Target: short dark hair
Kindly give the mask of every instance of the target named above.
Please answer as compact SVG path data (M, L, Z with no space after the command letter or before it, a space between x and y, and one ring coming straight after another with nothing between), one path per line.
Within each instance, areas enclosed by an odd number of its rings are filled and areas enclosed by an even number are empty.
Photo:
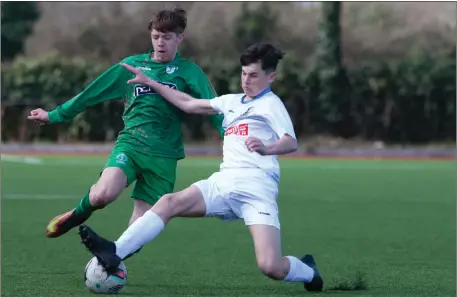
M156 30L163 33L173 32L177 34L177 35L181 34L185 31L187 24L187 19L186 12L184 9L176 7L172 7L174 8L158 11L154 18L149 23L148 27L149 31Z
M284 54L281 50L268 43L259 43L251 46L246 49L242 54L240 58L240 62L242 66L246 66L253 63L261 62L262 69L267 72L272 72L276 70L279 61L283 58Z

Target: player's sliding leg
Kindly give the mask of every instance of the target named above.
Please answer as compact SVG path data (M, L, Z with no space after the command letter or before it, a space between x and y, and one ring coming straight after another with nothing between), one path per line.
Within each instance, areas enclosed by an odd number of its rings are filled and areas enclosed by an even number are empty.
M280 231L277 227L259 224L257 225L250 225L249 228L253 239L255 250L257 263L261 271L270 278L277 280L282 280L290 282L303 282L306 290L311 291L322 291L323 285L323 280L316 267L313 257L310 255L306 255L300 259L293 256L282 257Z
M84 225L80 226L80 236L84 245L97 257L101 265L109 272L114 271L118 266L122 259L134 252L159 235L169 220L175 217L203 217L206 212L206 205L200 190L195 186L192 186L180 192L165 195L148 211L141 217L136 220L121 236L116 242L109 241L101 237L88 227Z
M86 221L91 215L94 210L103 208L110 203L115 200L125 187L127 183L127 176L120 168L114 167L109 167L104 169L97 183L91 187L88 193L82 198L77 207L67 212L52 219L48 224L46 230L46 237L58 237L64 234L70 230Z

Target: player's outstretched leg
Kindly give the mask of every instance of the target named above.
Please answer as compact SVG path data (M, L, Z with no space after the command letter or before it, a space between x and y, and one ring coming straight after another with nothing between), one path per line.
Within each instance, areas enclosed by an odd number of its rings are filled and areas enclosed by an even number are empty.
M304 286L306 290L311 291L322 291L324 282L322 277L319 272L317 268L317 266L313 256L308 254L303 256L300 260L305 264L314 270L314 276L310 282L308 283L304 283Z
M57 216L48 223L46 230L46 236L52 238L58 237L66 233L73 228L85 222L91 215L94 210L103 208L117 197L125 187L127 181L127 177L121 169L116 167L108 167L103 172L98 182L94 185L91 188L87 195L82 198L77 207L63 214Z
M128 228L115 243L109 241L101 237L88 227L84 225L80 226L80 235L82 242L99 261L106 271L111 272L117 268L121 260L125 258L159 235L164 228L166 223L174 217L203 217L206 213L206 205L199 188L192 186L182 191L162 196L154 206L141 217L136 220Z
M303 282L306 290L311 291L322 291L323 287L323 280L316 267L316 263L311 255L305 255L301 260L293 256L282 257L280 234L280 230L275 227L267 225L258 224L256 225L250 225L249 229L253 238L257 262L259 267L264 274L273 279L278 280L282 280L290 282Z

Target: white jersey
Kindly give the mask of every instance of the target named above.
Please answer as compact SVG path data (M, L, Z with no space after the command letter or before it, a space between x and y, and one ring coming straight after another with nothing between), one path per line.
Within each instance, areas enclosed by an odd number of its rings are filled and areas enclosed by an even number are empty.
M267 146L278 140L286 134L295 138L295 132L289 115L283 103L278 96L268 89L257 97L249 101L244 101L245 94L230 94L221 96L210 100L212 108L224 115L223 127L225 131L223 149L223 162L220 167L221 169L232 169L255 168L261 169L279 182L280 172L277 156L273 155L263 156L255 152L250 152L246 146L245 142L248 137L254 137L258 138Z

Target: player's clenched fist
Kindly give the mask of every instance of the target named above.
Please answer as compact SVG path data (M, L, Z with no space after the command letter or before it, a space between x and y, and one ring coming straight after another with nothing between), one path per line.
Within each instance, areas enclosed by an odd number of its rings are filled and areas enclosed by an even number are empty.
M255 137L248 137L246 141L245 142L247 147L249 151L258 153L261 155L266 155L267 151L267 147L265 146L261 140Z
M32 120L40 124L40 125L44 125L49 123L49 119L48 112L40 108L34 110L32 110L27 118L28 120Z

